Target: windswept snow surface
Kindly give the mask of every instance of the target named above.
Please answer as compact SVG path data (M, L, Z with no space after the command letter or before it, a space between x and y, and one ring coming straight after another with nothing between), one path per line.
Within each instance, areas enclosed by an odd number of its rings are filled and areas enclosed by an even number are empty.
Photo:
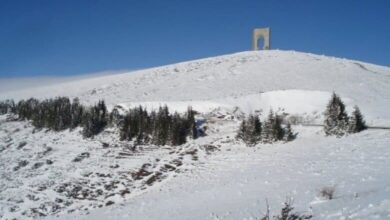
M352 104L358 104L361 109L367 116L369 121L375 123L381 123L390 118L390 112L385 104L390 103L390 68L356 61L291 51L268 50L270 51L251 51L203 59L126 73L85 79L23 90L0 93L0 99L12 98L17 99L34 97L39 98L49 98L57 96L79 97L83 103L92 104L103 98L111 106L120 103L145 102L209 101L238 98L270 91L285 90L296 90L336 92L344 98L349 98ZM320 95L320 100L324 96Z
M266 198L269 203L272 215L279 214L283 202L288 198L293 198L296 211L314 215L314 219L390 219L390 152L389 148L390 138L390 131L370 131L340 139L324 137L319 129L294 127L301 135L297 140L286 144L262 145L250 148L231 142L227 144L222 140L215 139L213 144L222 145L221 151L209 157L203 161L194 169L179 176L168 183L119 206L93 211L90 215L82 216L77 215L65 216L61 219L72 219L76 217L82 219L161 219L260 219L266 211ZM319 192L326 187L335 187L334 199L328 200L322 197Z
M266 210L266 198L269 203L272 215L278 214L286 197L293 197L295 210L313 214L314 219L390 219L390 130L371 130L341 138L325 137L320 127L292 126L299 137L291 143L261 144L254 147L247 147L234 138L242 116L252 113L260 113L264 119L270 109L295 118L298 123L321 123L323 111L333 91L340 94L350 113L354 104L359 106L370 126L390 126L390 68L361 62L292 51L269 51L245 52L187 62L115 75L88 78L43 86L0 93L0 99L51 98L57 96L79 97L84 104L92 104L103 98L111 108L117 105L127 108L141 105L151 110L167 104L172 111L184 112L190 104L206 121L208 135L178 147L134 146L130 143L118 141L118 129L110 127L93 139L82 139L80 130L57 132L34 129L29 122L8 120L6 115L0 116L0 219L50 218L74 219L259 219ZM325 187L335 188L335 199L328 200L320 196L320 191Z

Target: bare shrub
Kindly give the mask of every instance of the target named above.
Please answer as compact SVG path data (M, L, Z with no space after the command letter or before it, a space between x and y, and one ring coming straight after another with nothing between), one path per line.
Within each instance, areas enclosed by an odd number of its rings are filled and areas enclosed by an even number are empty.
M320 196L328 200L332 200L334 197L335 190L335 186L325 186L327 187L323 187L320 191Z
M297 212L293 212L294 207L293 206L293 201L290 199L286 199L282 208L279 215L273 216L273 219L276 220L304 220L311 219L314 217L310 214L305 214ZM270 211L268 203L268 201L266 201L267 203L267 210L265 216L260 219L261 220L270 220Z

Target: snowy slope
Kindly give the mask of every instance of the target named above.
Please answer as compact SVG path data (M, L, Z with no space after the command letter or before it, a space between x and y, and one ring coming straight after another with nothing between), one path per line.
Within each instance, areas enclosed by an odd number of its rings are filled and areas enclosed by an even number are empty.
M7 219L17 218L104 219L258 219L266 209L265 199L268 199L272 213L277 214L287 196L294 197L297 211L308 211L318 219L390 219L390 147L390 130L371 130L341 138L324 137L321 128L294 126L299 139L287 144L259 145L249 148L234 139L240 116L258 111L264 116L271 109L301 118L301 122L321 123L323 110L333 91L340 94L349 111L357 103L370 126L390 126L390 68L361 62L292 51L269 51L245 52L113 75L86 78L19 90L0 92L0 99L51 98L57 96L79 97L84 104L92 104L103 98L111 108L116 105L127 107L142 105L150 110L166 104L172 109L183 113L189 104L207 119L208 135L179 147L165 147L145 146L134 149L130 143L118 141L118 129L110 128L93 139L83 139L77 129L73 131L54 132L43 130L37 131L27 122L7 121L7 116L0 116L0 218ZM319 196L320 188L332 186L336 188L335 199L327 200ZM147 176L137 176L140 171L146 172Z
M377 119L390 118L390 113L383 103L390 103L390 68L349 60L292 51L269 50L271 51L251 51L175 64L161 67L114 75L79 80L37 88L0 93L0 99L12 98L16 99L34 97L38 98L60 96L79 97L84 103L92 104L103 98L110 105L114 105L119 103L177 101L209 101L237 98L269 91L282 90L302 90L330 92L335 91L345 98L349 98L352 104L358 104L371 122L382 123Z
M293 142L285 144L267 145L250 148L241 146L236 143L224 144L220 152L211 156L204 161L194 170L187 172L166 184L125 203L121 206L95 210L91 214L83 216L77 215L64 216L60 219L71 219L75 217L82 219L159 219L163 220L174 219L258 219L263 216L266 211L266 199L268 200L272 215L278 214L287 196L293 198L296 211L311 213L315 219L390 219L390 152L389 148L390 138L390 132L386 131L375 132L369 131L341 139L325 137L318 133L319 129L309 130L302 128L295 129L306 135ZM325 187L335 187L335 199L327 200L320 196L319 191ZM221 144L221 140L215 142Z

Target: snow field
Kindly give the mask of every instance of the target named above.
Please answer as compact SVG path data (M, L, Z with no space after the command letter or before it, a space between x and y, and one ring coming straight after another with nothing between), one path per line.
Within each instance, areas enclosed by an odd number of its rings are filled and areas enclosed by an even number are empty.
M292 51L271 50L267 51L245 52L203 59L126 73L67 81L60 83L0 92L0 99L51 98L57 96L79 97L83 104L93 104L103 98L110 108L120 105L124 109L140 105L150 110L166 104L172 111L185 112L189 105L201 114L197 116L207 120L207 136L189 142L181 147L169 147L143 146L135 148L131 143L118 141L118 129L109 128L93 139L83 139L78 130L58 132L36 130L27 122L7 121L6 116L0 116L0 219L46 218L76 219L259 219L265 211L267 198L273 215L277 214L288 196L294 198L295 210L314 214L314 219L390 219L390 135L389 130L371 130L341 138L325 137L320 127L293 126L294 131L298 132L298 138L291 143L261 144L249 148L234 138L240 119L250 113L260 113L263 120L270 109L297 118L299 123L322 123L322 114L333 90L340 95L350 113L354 104L359 106L368 124L372 126L390 126L390 68L361 62ZM334 187L336 196L330 201L319 194L324 187Z

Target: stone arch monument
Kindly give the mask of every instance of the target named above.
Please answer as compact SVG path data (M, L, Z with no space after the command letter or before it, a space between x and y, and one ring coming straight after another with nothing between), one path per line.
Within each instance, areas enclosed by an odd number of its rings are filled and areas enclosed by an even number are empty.
M266 28L255 28L253 31L253 50L258 50L260 49L258 45L258 40L262 38L264 41L264 45L262 49L265 50L269 50L270 48L270 28L268 27Z

